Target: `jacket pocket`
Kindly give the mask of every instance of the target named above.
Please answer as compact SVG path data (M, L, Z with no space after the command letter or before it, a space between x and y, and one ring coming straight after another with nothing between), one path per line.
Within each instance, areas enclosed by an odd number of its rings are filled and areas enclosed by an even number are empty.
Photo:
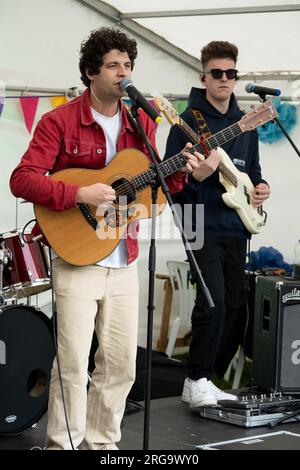
M73 141L65 141L65 153L67 154L68 158L83 158L91 156L92 150L92 146L90 145L92 144Z

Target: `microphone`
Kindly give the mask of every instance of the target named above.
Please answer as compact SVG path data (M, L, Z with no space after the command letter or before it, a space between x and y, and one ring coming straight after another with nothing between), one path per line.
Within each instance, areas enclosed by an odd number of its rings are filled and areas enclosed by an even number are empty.
M254 84L248 83L245 87L245 91L248 93L254 93L260 95L262 94L265 95L279 96L281 95L281 91L279 89L275 89L266 87L260 86Z
M123 91L126 91L129 97L136 105L138 107L142 108L146 113L154 122L159 123L162 119L160 115L156 110L144 97L133 85L131 80L127 79L123 79L120 83L120 86Z

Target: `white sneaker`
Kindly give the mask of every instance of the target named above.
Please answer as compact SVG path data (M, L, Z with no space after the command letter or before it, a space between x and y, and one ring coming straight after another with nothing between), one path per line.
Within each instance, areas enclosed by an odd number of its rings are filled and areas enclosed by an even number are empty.
M212 381L207 381L208 389L214 396L217 401L224 400L238 400L237 396L233 395L234 394L227 393L218 388Z
M191 379L188 377L187 377L184 382L183 390L182 395L182 401L186 403L190 403L190 397Z
M215 385L214 385L212 381L208 381L205 378L206 383L209 393L209 395L214 397L215 401L224 400L236 400L238 399L235 395L224 392ZM186 403L191 403L191 392L192 384L199 383L201 379L197 381L194 381L187 377L184 382L182 397L182 401ZM197 395L194 390L193 397ZM210 405L199 405L201 406L208 406ZM204 383L202 381L202 389ZM197 402L197 398L195 401Z
M206 378L202 378L196 381L190 379L190 399L189 404L190 408L195 408L207 406L213 406L217 405L217 401L213 394L208 386L208 382Z

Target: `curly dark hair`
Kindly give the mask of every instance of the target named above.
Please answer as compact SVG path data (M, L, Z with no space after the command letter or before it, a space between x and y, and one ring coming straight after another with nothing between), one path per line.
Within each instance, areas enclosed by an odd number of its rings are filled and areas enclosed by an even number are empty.
M238 47L233 44L226 41L213 41L204 46L201 50L201 60L200 58L202 64L203 70L210 59L217 58L228 58L232 59L236 64L238 56Z
M102 27L102 28L92 31L87 39L81 43L80 52L79 68L81 73L81 79L85 86L89 87L91 82L86 73L86 69L90 75L98 74L103 63L103 55L114 49L116 49L122 52L127 52L131 63L131 68L133 69L135 60L137 56L137 42L133 39L129 39L127 35L115 27L110 28Z

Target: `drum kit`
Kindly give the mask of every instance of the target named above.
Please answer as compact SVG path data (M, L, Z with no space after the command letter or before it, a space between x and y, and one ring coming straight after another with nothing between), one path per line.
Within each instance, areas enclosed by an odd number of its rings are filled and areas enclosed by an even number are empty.
M9 436L18 434L34 426L47 411L48 395L51 369L55 353L52 324L51 320L37 308L19 303L20 299L28 299L32 296L43 292L51 288L48 263L45 248L39 240L34 240L30 234L23 234L20 229L0 234L0 378L1 382L0 395L0 436Z

